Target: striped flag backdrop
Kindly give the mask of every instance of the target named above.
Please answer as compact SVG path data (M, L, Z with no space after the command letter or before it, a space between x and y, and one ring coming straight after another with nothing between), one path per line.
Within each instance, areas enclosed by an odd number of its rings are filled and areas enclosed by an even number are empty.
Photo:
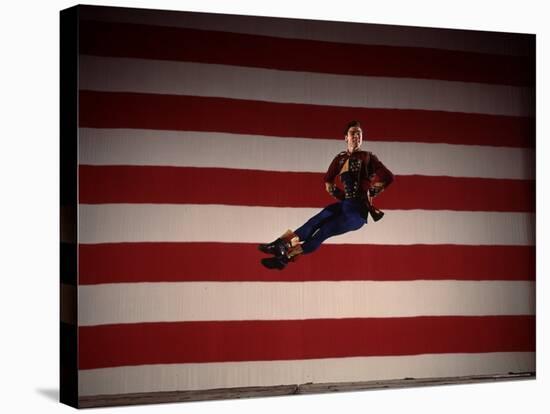
M298 384L509 374L535 372L534 36L206 14L84 7L79 22L79 280L78 284L79 396L87 396ZM396 176L396 181L377 201L386 214L383 220L329 240L319 250L278 272L262 268L256 246L298 226L332 200L324 190L323 175L333 157L344 148L343 127L353 118L361 121L366 134L363 149L374 152Z

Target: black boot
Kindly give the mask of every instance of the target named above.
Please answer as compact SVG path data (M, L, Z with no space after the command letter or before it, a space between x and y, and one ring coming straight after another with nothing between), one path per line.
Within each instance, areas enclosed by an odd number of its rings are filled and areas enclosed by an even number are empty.
M258 247L259 250L267 254L273 255L277 257L282 257L286 256L286 243L279 237L278 239L268 244L260 244Z
M286 266L289 260L286 256L280 256L282 257L277 257L265 258L261 260L262 265L267 268L270 269L274 269L283 270Z

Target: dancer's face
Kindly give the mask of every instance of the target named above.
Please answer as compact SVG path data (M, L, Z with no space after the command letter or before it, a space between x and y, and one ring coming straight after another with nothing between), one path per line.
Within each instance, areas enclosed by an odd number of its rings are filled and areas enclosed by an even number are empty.
M362 143L362 131L360 127L353 127L349 128L346 136L345 139L347 143L347 148L349 152L357 151L360 147Z

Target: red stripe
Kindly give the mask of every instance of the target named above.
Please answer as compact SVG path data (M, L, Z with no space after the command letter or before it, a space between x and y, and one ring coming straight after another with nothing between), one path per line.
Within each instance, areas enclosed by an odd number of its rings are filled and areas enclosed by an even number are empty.
M260 261L265 255L257 250L257 244L204 242L206 243L131 243L79 244L79 285L112 283L203 281L269 281L374 280L382 281L399 280L535 280L535 246L477 246L455 245L325 245L313 256L305 255L282 271L270 271L261 266Z
M286 70L353 75L418 78L530 86L534 85L535 73L534 58L426 48L404 47L339 43L313 40L279 38L257 35L122 23L80 21L80 53L93 55L210 63Z
M324 190L323 173L261 171L214 168L136 166L100 166L80 165L79 170L79 201L86 204L113 203L227 204L233 205L288 207L322 207L334 201ZM377 207L392 209L414 209L478 211L503 211L532 212L535 208L535 181L525 180L469 178L425 176L397 176L391 188L377 199Z
M89 369L130 365L270 360L286 360L367 356L384 356L453 353L511 352L531 352L535 350L535 318L531 316L507 316L457 317L370 318L264 321L231 321L129 324L79 327L79 369Z
M417 142L523 147L534 147L535 127L534 118L419 110L357 108L268 102L223 98L91 91L81 90L79 105L79 127L106 128L127 128L161 130L208 131L263 135L267 136L342 139L342 128L352 119L361 119L366 126L368 140L412 141Z

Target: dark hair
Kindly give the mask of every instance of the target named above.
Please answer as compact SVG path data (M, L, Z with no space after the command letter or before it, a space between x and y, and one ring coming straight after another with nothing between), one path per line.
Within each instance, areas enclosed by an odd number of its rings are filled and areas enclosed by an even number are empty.
M347 134L350 128L355 127L361 127L360 122L358 121L354 120L350 122L349 122L346 127L345 131L344 136L347 136Z

